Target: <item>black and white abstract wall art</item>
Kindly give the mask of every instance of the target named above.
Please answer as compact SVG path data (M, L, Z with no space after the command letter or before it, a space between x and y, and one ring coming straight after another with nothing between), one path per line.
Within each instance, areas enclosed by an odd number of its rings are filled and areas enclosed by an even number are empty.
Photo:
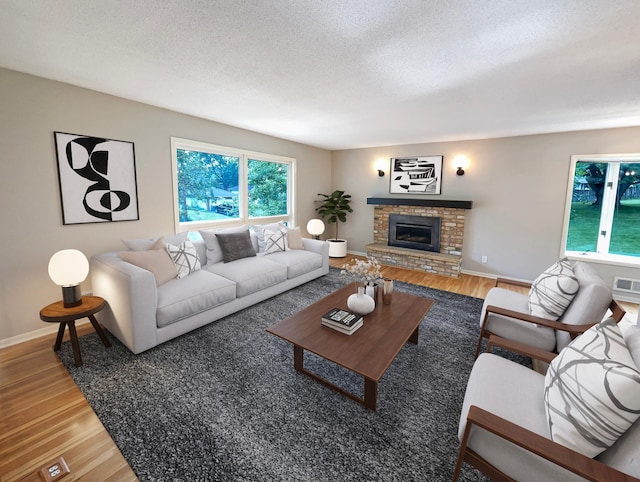
M58 132L54 132L62 207L63 225L134 220L139 220L134 147L132 142Z
M411 157L391 158L390 173L390 193L409 194L441 194L441 187L443 156L417 156Z

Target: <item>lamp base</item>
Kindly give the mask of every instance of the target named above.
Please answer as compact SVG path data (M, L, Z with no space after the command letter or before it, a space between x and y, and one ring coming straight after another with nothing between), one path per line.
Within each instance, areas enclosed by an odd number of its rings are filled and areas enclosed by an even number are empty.
M62 286L63 304L65 308L68 308L78 306L82 304L82 296L81 292L80 285L73 286Z

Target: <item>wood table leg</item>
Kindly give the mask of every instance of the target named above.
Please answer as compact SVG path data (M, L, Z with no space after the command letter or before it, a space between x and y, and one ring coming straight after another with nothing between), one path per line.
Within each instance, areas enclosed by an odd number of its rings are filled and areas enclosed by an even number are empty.
M54 347L54 351L59 351L60 349L65 330L66 322L60 322L59 327L59 328L56 340Z
M96 332L102 341L105 347L110 347L112 346L106 335L104 331L100 325L97 321L94 315L89 315L89 319Z
M75 365L78 367L82 366L82 361L75 325L75 321L67 322L69 329L71 340L73 350Z
M414 344L418 344L419 336L419 325L412 334L410 338L409 337L409 342L413 343Z
M364 392L363 405L375 412L377 404L377 398L378 384L376 381L366 378L364 380Z
M304 371L304 357L303 353L304 353L302 348L296 345L294 345L294 367L296 371Z

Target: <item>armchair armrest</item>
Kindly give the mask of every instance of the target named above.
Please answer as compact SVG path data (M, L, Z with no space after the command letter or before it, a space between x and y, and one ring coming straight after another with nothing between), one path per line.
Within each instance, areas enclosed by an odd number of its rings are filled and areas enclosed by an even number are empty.
M495 334L490 335L486 350L488 352L490 352L494 346L500 347L510 351L522 354L522 355L536 359L549 364L557 355L557 353L550 352L519 342L500 337Z
M507 309L491 305L486 308L486 313L493 313L506 316L527 322L551 328L557 330L565 331L571 334L580 334L592 327L595 323L579 325L566 324L559 321L552 320ZM612 300L609 306L613 319L617 322L622 320L626 312L615 300Z
M570 332L577 332L581 333L593 325L589 325L571 325L556 321L532 315L503 308L497 306L489 305L486 309L486 314L491 313L505 316L527 322L559 330ZM583 326L588 328L582 329Z
M502 473L467 447L467 442L471 427L475 425L496 435L582 477L595 482L606 480L609 482L638 481L639 479L623 473L594 459L588 457L506 420L476 406L471 406L467 416L467 422L453 479L457 480L462 461L466 460L471 461L480 460L494 469L498 475Z
M533 283L523 281L513 280L506 278L497 277L495 282L495 286L498 286L500 284L506 284L514 286L517 286L525 288L530 288L532 284Z

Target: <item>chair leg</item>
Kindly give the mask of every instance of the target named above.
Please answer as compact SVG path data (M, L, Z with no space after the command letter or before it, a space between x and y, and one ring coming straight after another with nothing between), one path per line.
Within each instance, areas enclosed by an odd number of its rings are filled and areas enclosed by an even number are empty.
M480 334L478 340L475 353L474 358L478 357L481 349L483 338L488 338L488 336L487 332L485 328L487 323L488 313L489 312L485 312L485 315L482 323L481 326Z
M465 458L467 445L471 424L467 421L463 437L460 443L460 445L457 460L452 479L452 482L457 482L460 474L461 468Z

